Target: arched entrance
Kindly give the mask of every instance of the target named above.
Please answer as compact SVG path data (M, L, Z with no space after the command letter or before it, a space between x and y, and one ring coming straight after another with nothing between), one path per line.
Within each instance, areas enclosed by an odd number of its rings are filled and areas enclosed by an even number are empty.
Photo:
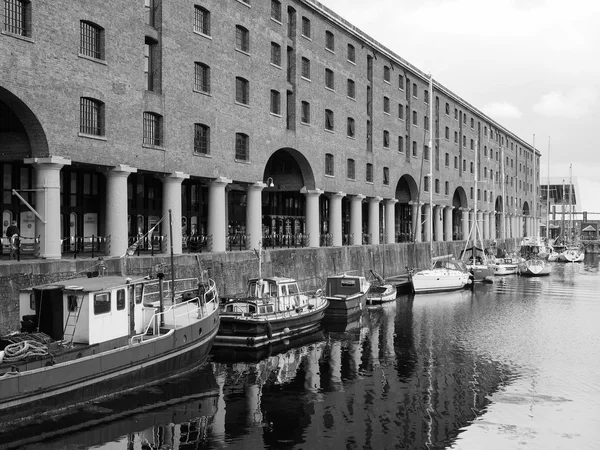
M531 234L531 230L529 230L530 220L530 210L529 205L527 201L526 200L523 204L522 213L523 217L522 230L522 236L525 237L530 235Z
M413 240L414 234L412 207L413 203L417 201L418 189L417 184L412 176L405 174L399 180L396 186L395 197L398 201L395 208L395 226L396 242L409 242Z
M495 210L495 224L496 222L495 230L495 234L494 238L502 238L502 228L504 225L504 219L503 200L501 196L498 196L495 201L494 212Z
M464 232L465 227L463 226L463 210L468 207L467 195L463 188L459 186L455 190L453 195L452 206L454 207L452 211L452 230L453 240L460 240L467 239ZM467 222L466 227L468 230L468 224Z

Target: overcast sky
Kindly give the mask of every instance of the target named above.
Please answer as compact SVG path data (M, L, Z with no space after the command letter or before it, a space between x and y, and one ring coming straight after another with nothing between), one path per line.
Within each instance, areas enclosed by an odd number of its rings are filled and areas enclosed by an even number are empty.
M550 176L569 177L569 164L573 164L573 176L600 182L600 94L600 0L367 0L319 0L327 7L425 73L432 72L433 78L527 142L534 145L542 153L541 176L547 176L549 153Z

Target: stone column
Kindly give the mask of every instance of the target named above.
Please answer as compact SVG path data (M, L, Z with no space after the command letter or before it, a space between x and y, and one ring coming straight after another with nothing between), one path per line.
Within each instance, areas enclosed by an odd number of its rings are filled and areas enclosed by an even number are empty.
M469 209L467 208L460 208L462 215L461 220L462 236L462 240L467 240L467 239L469 235Z
M495 239L498 237L496 231L496 212L492 211L489 218L490 222L490 237L491 239Z
M246 187L246 229L249 249L258 249L263 237L262 234L262 192L266 185L264 182L257 182Z
M454 208L453 206L446 206L444 209L444 227L445 241L453 241L453 235L452 212Z
M35 234L40 236L39 252L40 258L51 259L61 259L61 218L60 213L61 209L60 196L60 172L63 166L71 164L71 160L56 156L24 159L24 163L33 165L35 173L35 190L36 206L34 214L36 215L36 227ZM127 192L125 188L125 198Z
M415 242L422 242L421 211L421 207L422 203L413 202L409 202L412 209L412 232Z
M233 181L224 177L219 177L209 183L208 202L208 219L207 230L209 246L209 251L214 252L222 252L226 251L227 237L227 232L226 213L227 209L225 187Z
M444 205L436 205L434 209L434 222L435 233L434 238L435 236L435 241L443 241L443 215Z
M373 197L368 199L369 205L368 230L368 232L371 236L371 244L380 244L379 231L380 231L379 224L379 204L383 197Z
M385 202L386 209L385 214L385 227L386 225L385 233L386 231L385 242L388 243L395 243L395 204L399 201L394 198L392 199L386 199Z
M337 192L329 195L330 201L330 210L329 231L332 235L332 246L343 246L342 205L342 200L346 193L342 192Z
M350 221L351 219L350 229L353 239L353 245L362 245L362 205L362 201L366 197L362 195L356 195L351 197L351 206Z
M477 230L478 235L477 236L473 236L474 239L478 237L478 238L483 239L483 215L484 215L483 211L479 210L478 210L476 219L477 221Z
M433 237L431 235L432 231L431 222L432 219L431 214L431 210L432 208L430 204L426 204L424 210L424 214L425 218L424 223L424 241L427 242L431 242Z
M127 189L127 179L130 174L137 172L137 169L126 165L119 165L105 172L107 180L106 213L106 234L109 243L107 252L109 256L121 256L125 255L128 248L128 212Z
M319 215L319 198L323 191L318 189L310 190L303 188L300 192L306 196L306 230L309 235L308 247L320 247Z
M178 255L182 253L182 228L181 224L182 206L182 197L181 188L183 180L189 178L190 176L181 172L174 172L163 178L163 216L166 216L163 228L166 232L166 246L165 246L167 253L170 253L170 241L169 226L173 227L172 235L173 241L173 254ZM169 223L169 208L171 211L171 225Z
M490 212L486 211L483 214L483 239L487 240L490 239Z

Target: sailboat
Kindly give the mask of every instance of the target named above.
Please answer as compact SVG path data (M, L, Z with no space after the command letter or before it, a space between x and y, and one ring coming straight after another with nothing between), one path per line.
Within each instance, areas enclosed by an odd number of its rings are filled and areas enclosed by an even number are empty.
M572 174L572 165L570 165L569 192L569 214L568 231L565 237L566 247L563 252L559 254L557 261L562 262L581 262L584 260L585 254L581 246L576 243L573 238L574 233L573 224L573 208L572 197L573 193Z
M521 245L520 252L523 260L519 265L519 274L526 276L546 276L550 274L552 268L547 261L547 253L546 248L538 234L537 218L536 213L537 200L533 200L533 212L535 235L530 237L523 238ZM539 186L536 179L537 173L535 166L536 157L535 152L535 134L533 138L534 155L533 160L534 186Z
M430 255L432 255L432 268L415 272L410 275L412 287L415 294L458 290L463 288L471 282L471 275L463 261L458 260L451 258L451 255L435 258L433 256L433 231L432 227L433 213L433 200L432 196L433 188L432 184L433 168L433 159L430 154L429 163L429 172L428 176L429 184L429 205L430 211L428 223L430 242ZM433 83L431 74L430 73L429 84L430 99L429 104L429 117L433 118ZM429 136L429 149L433 148L432 128L430 125ZM420 226L420 214L413 219L417 226ZM433 120L429 121L433 124Z

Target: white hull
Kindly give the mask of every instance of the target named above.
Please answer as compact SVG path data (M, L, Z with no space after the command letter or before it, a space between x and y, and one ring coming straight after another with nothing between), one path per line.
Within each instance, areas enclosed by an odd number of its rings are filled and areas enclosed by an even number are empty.
M568 249L561 253L558 257L558 261L563 262L582 262L585 256L584 252L578 249Z
M495 264L493 267L495 277L496 276L502 276L507 275L516 274L518 270L518 265L516 264L508 264L505 263L501 264Z
M544 261L545 260L529 260L524 262L520 264L519 269L521 275L528 276L545 276L551 274L551 266Z
M412 277L412 282L414 293L424 293L450 291L462 289L469 283L469 275L470 274L452 270L440 269L434 269L430 270L425 270L415 273Z

